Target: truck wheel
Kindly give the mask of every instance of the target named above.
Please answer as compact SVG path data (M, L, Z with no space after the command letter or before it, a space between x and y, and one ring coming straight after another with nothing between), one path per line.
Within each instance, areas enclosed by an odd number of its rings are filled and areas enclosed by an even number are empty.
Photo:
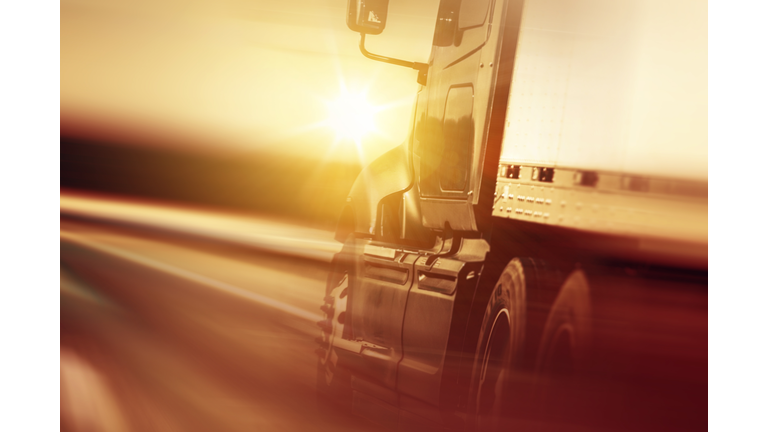
M505 267L493 289L484 313L475 359L472 377L472 390L470 396L470 424L476 431L499 430L499 421L507 396L503 385L511 380L506 376L517 370L524 349L526 290L527 277L535 273L530 269L534 263L528 260L514 259Z
M342 363L334 347L334 339L342 337L348 297L349 275L350 267L341 252L334 259L332 263L332 269L328 276L324 301L320 308L323 312L324 319L317 323L321 330L321 335L315 341L321 346L315 351L318 356L317 369L317 391L318 403L321 407L330 408L339 406L351 401L351 376Z
M587 413L573 403L578 400L581 388L577 380L587 364L591 338L591 313L590 290L584 273L579 269L570 274L560 289L546 321L536 357L534 387L530 400L534 407L528 413L538 418L565 424L577 424Z
M582 271L574 272L561 287L558 272L551 269L541 261L515 258L506 266L493 289L484 313L475 358L469 404L469 428L479 431L506 429L512 427L521 430L541 427L541 404L550 400L552 380L546 379L552 372L572 369L574 359L583 354L582 343L589 339L583 334L588 333L584 318L589 312L588 292Z

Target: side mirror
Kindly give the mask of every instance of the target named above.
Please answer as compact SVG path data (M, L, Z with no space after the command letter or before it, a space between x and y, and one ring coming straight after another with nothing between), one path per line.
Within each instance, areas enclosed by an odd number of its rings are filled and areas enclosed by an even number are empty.
M359 47L362 54L366 57L374 60L411 68L419 72L417 82L422 85L426 85L427 76L429 65L423 63L407 61L371 53L365 47L365 40L366 34L375 35L381 34L385 27L388 7L388 0L348 0L347 17L347 24L350 29L361 34L360 43Z
M352 30L364 34L378 35L384 30L386 22L388 5L388 0L348 0L347 17L347 25Z

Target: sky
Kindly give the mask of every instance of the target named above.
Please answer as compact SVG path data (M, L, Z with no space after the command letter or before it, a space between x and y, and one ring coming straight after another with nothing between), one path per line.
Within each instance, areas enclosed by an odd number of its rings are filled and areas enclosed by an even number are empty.
M61 108L62 130L74 126L98 139L118 139L127 144L171 146L185 151L236 154L240 152L274 152L340 160L357 158L365 164L405 139L417 84L414 70L364 59L358 48L359 35L345 27L346 0L296 0L288 1L242 0L115 0L108 3L95 0L61 0ZM368 37L366 46L371 52L425 63L429 55L438 1L394 0L390 3L387 27L382 35ZM375 110L375 130L362 137L358 146L350 138L339 138L334 128L327 122L333 101L345 93L364 97Z

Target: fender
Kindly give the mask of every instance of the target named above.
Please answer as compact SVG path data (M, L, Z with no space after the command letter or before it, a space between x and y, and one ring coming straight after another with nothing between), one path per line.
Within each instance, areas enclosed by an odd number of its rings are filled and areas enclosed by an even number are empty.
M374 235L377 213L381 200L394 193L409 189L413 183L413 170L409 142L406 141L385 153L362 170L355 181L347 198L347 203L341 214L334 239L341 242L345 241L349 233L369 237Z

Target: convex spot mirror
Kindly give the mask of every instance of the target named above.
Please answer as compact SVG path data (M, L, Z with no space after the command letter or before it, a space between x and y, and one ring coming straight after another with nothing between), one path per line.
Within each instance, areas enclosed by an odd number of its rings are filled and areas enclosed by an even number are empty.
M388 5L388 0L348 0L347 17L347 24L350 29L356 32L367 34L376 35L380 34L385 28Z

